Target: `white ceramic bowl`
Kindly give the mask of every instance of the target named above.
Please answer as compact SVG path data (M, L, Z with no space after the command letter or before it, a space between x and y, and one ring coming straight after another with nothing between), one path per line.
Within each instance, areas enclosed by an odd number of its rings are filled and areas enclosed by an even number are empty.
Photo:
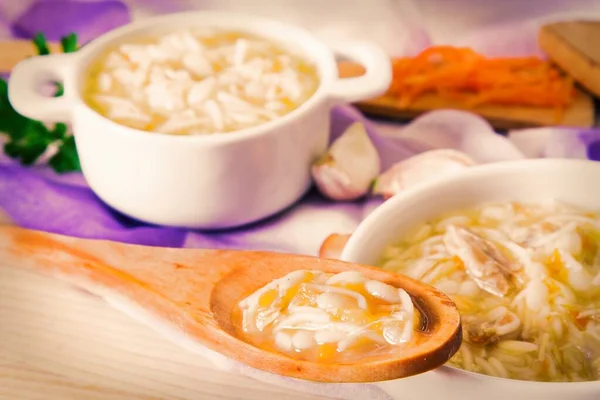
M310 164L326 149L329 137L330 108L337 103L359 100L383 94L391 82L391 64L388 56L377 46L367 43L341 44L334 52L360 63L366 68L365 76L338 80L336 60L333 51L304 30L268 19L230 13L200 11L161 16L130 24L110 32L94 40L75 53L32 57L21 62L13 69L9 83L9 96L11 103L18 112L34 120L71 122L84 176L92 189L104 202L126 215L154 224L208 229L238 226L264 218L285 208L300 198L311 185ZM289 48L297 49L316 64L320 75L320 86L311 98L290 114L265 124L231 133L206 136L178 136L150 133L126 127L110 121L88 107L82 99L81 92L87 66L105 49L130 37L204 26L244 31L273 40ZM37 91L40 83L56 79L64 83L65 95L59 98L44 97Z
M396 241L418 223L436 217L441 213L490 201L525 201L534 202L553 198L594 210L600 210L600 163L586 160L542 159L494 163L471 168L450 177L419 185L413 189L397 195L387 201L369 215L357 228L346 245L342 255L343 260L375 265L386 246ZM584 400L600 399L600 381L579 383L544 383L512 380L487 376L445 366L439 369L406 379L379 383L377 384L398 399L411 400L437 399L458 400L481 398L488 400L531 400L533 395L545 400Z

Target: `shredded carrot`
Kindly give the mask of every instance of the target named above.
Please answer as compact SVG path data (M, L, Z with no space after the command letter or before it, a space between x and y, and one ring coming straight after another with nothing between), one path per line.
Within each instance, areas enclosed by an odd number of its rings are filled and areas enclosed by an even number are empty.
M442 98L461 102L465 107L475 107L488 104L554 108L559 116L572 101L575 95L573 82L549 62L536 57L508 58L488 58L468 48L461 48L449 46L433 46L411 58L398 58L393 60L393 81L387 93L397 98L399 106L408 107L423 94L434 93Z

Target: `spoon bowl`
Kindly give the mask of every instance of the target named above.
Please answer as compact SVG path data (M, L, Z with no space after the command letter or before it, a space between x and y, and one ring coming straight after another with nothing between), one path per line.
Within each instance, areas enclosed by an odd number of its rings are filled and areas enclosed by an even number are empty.
M265 371L294 378L324 382L371 382L402 378L422 373L442 365L457 352L462 340L460 317L454 303L446 296L434 288L402 275L388 272L378 268L335 260L279 253L252 251L177 249L140 246L100 240L81 239L3 225L0 229L0 258L6 265L23 267L58 277L100 296L119 295L131 300L167 324L175 327L208 348L249 366ZM284 354L255 347L240 338L233 314L235 308L242 299L270 282L296 270L317 270L330 273L337 273L351 270L361 272L366 278L380 281L406 290L423 316L424 324L415 332L416 340L390 354L362 358L358 361L339 363L322 363L295 359Z

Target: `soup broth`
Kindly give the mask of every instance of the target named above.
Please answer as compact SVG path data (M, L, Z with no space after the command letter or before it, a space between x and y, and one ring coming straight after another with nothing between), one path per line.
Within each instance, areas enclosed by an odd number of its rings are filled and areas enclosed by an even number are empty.
M367 279L357 272L343 272L335 275L316 271L295 271L263 287L240 302L236 313L240 328L239 335L248 342L265 349L280 352L299 359L329 363L355 361L365 357L387 354L416 339L413 330L421 325L421 315L415 308L409 295L404 291L381 282Z
M314 94L319 84L318 70L312 63L275 43L247 33L215 30L185 30L151 38L141 38L125 42L107 51L91 64L88 71L83 96L88 105L102 115L122 125L151 132L179 135L199 135L231 132L259 125L280 117L296 109Z
M600 380L600 215L557 202L526 204L508 202L484 204L472 209L453 212L422 224L399 242L386 249L379 265L385 269L404 274L436 287L452 298L461 313L463 324L463 344L449 364L465 370L506 378L539 381L585 381Z

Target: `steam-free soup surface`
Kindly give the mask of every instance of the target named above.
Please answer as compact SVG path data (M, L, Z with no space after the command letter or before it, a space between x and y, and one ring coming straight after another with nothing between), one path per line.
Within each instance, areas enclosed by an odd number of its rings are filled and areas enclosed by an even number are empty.
M230 132L259 125L278 118L296 109L313 95L320 83L316 67L302 56L271 41L245 33L210 29L177 31L160 36L131 39L107 51L90 65L84 92L85 101L99 113L116 122L130 127L153 132L182 135L198 135Z
M524 204L513 202L485 204L475 208L447 214L420 226L396 244L387 248L380 263L383 268L408 275L438 288L454 300L463 318L464 339L461 349L448 363L462 369L500 377L539 381L585 381L600 380L600 218L598 214L553 201L536 204Z
M241 301L236 313L240 328L239 335L250 343L267 350L280 352L299 359L327 363L356 361L365 357L391 354L416 339L414 332L421 322L421 317L407 292L384 283L368 279L357 272L343 272L336 275L319 271L295 271L268 284Z

